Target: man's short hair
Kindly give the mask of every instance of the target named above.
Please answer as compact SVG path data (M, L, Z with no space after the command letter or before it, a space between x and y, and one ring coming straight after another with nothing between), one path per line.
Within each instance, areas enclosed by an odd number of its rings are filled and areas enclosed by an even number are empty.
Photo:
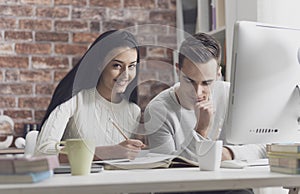
M221 58L221 46L219 42L216 39L209 35L204 33L198 33L191 36L190 36L183 41L180 47L179 54L179 67L181 70L183 63L184 59L186 58L195 63L205 63L212 59L216 60L218 64L220 64Z

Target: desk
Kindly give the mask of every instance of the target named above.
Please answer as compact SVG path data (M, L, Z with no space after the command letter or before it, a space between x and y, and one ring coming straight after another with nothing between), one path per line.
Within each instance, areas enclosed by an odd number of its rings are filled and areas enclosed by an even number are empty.
M269 166L262 166L260 167L250 167L243 169L222 169L219 171L200 171L196 168L155 169L151 170L129 170L131 171L122 170L106 171L99 173L92 174L88 176L72 176L68 174L64 174L56 175L52 178L39 183L31 184L22 184L0 185L0 193L11 194L19 193L26 194L71 193L76 194L123 193L121 192L130 193L162 192L165 191L192 191L207 190L230 189L253 188L279 186L295 187L300 185L300 175L289 175L269 172Z
M10 147L12 148L2 149L0 149L0 155L3 154L24 154L24 149L14 148Z

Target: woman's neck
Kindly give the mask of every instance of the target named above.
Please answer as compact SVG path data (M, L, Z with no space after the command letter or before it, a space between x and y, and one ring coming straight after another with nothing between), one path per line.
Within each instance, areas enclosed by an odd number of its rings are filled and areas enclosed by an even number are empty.
M110 102L117 103L121 102L122 100L122 98L120 94L118 93L114 93L111 89L101 86L101 84L98 84L98 86L96 88L99 94L105 99Z

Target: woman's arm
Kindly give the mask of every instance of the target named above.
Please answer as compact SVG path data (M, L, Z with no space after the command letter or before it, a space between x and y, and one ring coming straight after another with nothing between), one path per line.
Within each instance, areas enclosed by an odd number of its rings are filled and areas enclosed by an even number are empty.
M75 104L75 99L74 97L60 105L53 110L43 125L39 134L35 150L35 155L53 154L57 154L58 152L55 148L55 144L61 141L63 135L68 122L71 117L73 113L73 108L75 107L74 102Z

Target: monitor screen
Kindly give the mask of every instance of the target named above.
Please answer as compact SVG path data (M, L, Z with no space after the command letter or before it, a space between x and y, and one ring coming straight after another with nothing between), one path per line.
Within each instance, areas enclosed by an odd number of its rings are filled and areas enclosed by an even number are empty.
M237 144L260 143L300 142L300 43L300 29L289 28L259 23L255 22L240 21L235 24L234 34L231 77L230 80L231 84L227 117L225 121L226 129L226 140L231 143Z

